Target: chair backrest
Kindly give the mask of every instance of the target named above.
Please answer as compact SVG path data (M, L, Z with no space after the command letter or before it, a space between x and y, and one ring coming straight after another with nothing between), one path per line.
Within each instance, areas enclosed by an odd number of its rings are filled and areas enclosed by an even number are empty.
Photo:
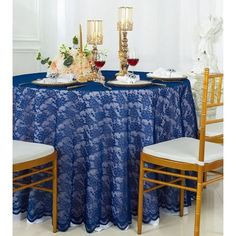
M201 89L203 90L202 95L202 108L200 120L200 135L199 156L199 161L202 162L204 161L205 144L206 130L206 125L216 123L223 122L223 118L217 119L208 119L207 116L207 109L215 107L223 106L222 95L222 91L223 91L222 87L223 83L223 74L220 73L216 74L210 74L209 72L209 68L206 68L204 72L203 88Z

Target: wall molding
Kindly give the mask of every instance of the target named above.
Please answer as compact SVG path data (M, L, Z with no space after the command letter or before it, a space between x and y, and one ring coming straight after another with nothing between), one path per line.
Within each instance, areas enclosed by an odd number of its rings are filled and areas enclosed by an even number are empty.
M13 41L18 42L23 42L21 41L28 42L40 42L40 38L38 34L37 37L33 38L35 37L29 37L22 35L17 35L19 36L14 37Z
M36 67L38 71L41 71L41 66L40 62L36 60L36 54L39 50L40 52L40 47L16 47L18 48L13 48L13 54L33 54L33 58L34 58L33 60L35 61ZM13 57L14 59L14 56Z
M13 48L13 52L18 53L30 53L40 51L40 47L31 47L33 48L29 47L21 47L23 48L18 47L17 48Z
M40 42L40 9L39 0L33 0L35 1L36 17L36 29L37 29L35 37L31 36L23 35L13 35L13 41L18 42L23 42L21 41L28 42Z

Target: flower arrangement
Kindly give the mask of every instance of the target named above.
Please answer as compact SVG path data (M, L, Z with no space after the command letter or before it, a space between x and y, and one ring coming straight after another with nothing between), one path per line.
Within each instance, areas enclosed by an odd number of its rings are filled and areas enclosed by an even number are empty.
M78 49L78 37L74 36L72 41L73 43L73 47L67 47L64 43L60 46L58 54L53 58L47 57L43 57L41 53L39 51L36 57L36 60L40 60L41 64L46 65L48 66L48 70L47 72L49 76L53 74L57 74L61 75L66 74L74 74L75 79L76 78L82 74L88 74L91 70L91 66L92 54L90 48L89 50L86 44L84 48L81 56L81 54Z

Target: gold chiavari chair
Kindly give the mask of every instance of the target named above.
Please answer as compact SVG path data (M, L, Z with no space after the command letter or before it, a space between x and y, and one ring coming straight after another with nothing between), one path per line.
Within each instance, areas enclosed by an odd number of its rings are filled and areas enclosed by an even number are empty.
M208 101L208 93L209 81L217 78L208 74L210 69L206 68L204 74L203 93L201 119L200 135L200 139L196 139L185 137L180 138L152 145L144 147L141 154L140 163L139 193L138 206L138 234L141 234L142 230L143 202L143 197L144 193L167 186L180 189L180 211L179 215L183 217L184 201L184 190L191 191L196 193L195 225L194 226L194 236L200 236L200 219L202 195L203 187L220 180L223 179L223 174L216 169L223 167L223 146L219 144L206 141L205 132L206 134L206 124L214 123L211 120L207 121L207 108L216 106L223 105L219 99L220 91L216 101L212 100ZM167 176L171 176L172 180L168 182L166 181L151 178L145 175L149 173L155 173ZM212 172L215 176L208 180L204 180L203 176L205 172ZM144 183L145 181L157 184L156 186L146 189L144 189ZM189 180L196 181L196 186L194 187L186 186L185 180ZM186 174L185 171L191 171L196 172L197 176L191 176ZM147 167L149 163L154 165L156 168ZM174 172L170 170L175 170Z
M209 83L209 88L210 86L208 93L209 94L208 98L208 102L210 103L207 108L215 108L221 106L223 106L223 102L221 102L222 98L222 90L223 78L223 74L208 74L211 79L211 83ZM211 119L213 120L206 121L206 141L223 144L223 119ZM217 100L216 102L214 101Z
M214 108L218 107L223 106L223 102L221 102L222 98L223 73L219 73L217 74L208 74L211 78L211 83L209 83L208 100L209 104L207 108ZM206 121L206 129L205 140L211 142L216 143L223 144L223 118L219 119L214 119ZM204 179L206 182L207 178L207 172L205 172L204 175ZM216 105L215 100L217 100L217 104ZM200 133L200 128L199 130L199 135Z
M21 190L31 188L52 193L53 197L52 217L53 233L57 232L57 152L55 151L53 146L43 144L20 141L13 140L13 145L13 193ZM25 183L24 178L31 177L38 174L42 174L43 172L47 174L39 180L35 181L34 182L32 177L30 183ZM52 180L52 188L40 186L41 184ZM26 171L24 170L28 170L28 174L22 174L21 171ZM49 167L42 167L43 164Z

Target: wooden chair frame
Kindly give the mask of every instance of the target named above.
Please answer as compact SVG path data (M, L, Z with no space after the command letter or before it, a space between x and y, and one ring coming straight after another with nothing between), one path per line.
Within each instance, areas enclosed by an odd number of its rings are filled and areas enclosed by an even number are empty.
M31 172L26 174L22 174L18 176L14 177L13 176L13 193L21 190L31 188L35 189L52 193L53 197L53 207L52 216L53 232L56 233L57 231L57 152L55 151L51 154L35 160L23 162L21 163L13 164L13 173L16 173L20 171L26 170L30 170ZM26 184L17 181L35 175L40 173L46 173L50 176L37 181ZM48 188L39 186L40 184L51 181L52 181L52 189ZM45 167L41 169L37 168L45 164L50 164L51 162L52 166L48 167Z
M194 164L174 161L150 155L142 152L140 160L140 170L139 187L138 210L138 234L142 233L143 202L143 197L144 193L161 188L167 186L176 188L180 189L180 212L179 214L182 218L183 214L184 204L184 191L191 191L196 193L195 225L194 226L194 236L200 236L200 218L202 194L202 191L204 187L215 182L223 179L223 175L221 172L215 171L219 168L223 167L223 160L218 160L208 164L204 164L204 159L205 143L206 139L205 134L205 130L206 124L220 122L224 121L221 119L211 120L207 121L206 118L207 108L216 106L223 105L220 100L221 96L221 90L218 89L217 97L217 101L215 102L212 95L212 92L215 93L211 87L211 97L209 105L208 102L208 88L210 79L221 78L221 87L222 85L222 74L210 75L207 67L204 72L203 95L202 103L201 124L200 132L199 151L199 164ZM173 177L174 179L168 182L155 179L144 176L148 173L155 173ZM185 185L185 180L191 180L196 181L196 187L189 187ZM144 181L145 181L157 184L157 185L144 190ZM204 173L211 172L216 176L208 180L204 179ZM197 173L196 177L185 174L185 171L193 171ZM151 168L145 167L144 163L154 164L156 168ZM173 173L170 169L178 170L178 173Z
M221 102L222 94L223 76L223 74L219 73L221 74L208 74L208 78L212 81L210 90L208 94L207 93L207 97L210 97L210 102L206 104L207 108L209 108L223 106L223 102ZM205 139L206 141L216 143L223 144L224 140L223 134L219 134L221 135L211 136L205 136ZM206 125L209 124L218 123L223 122L223 119L214 119L206 121ZM207 172L205 172L204 175L204 179L206 182L207 178ZM218 89L217 86L217 78L218 80ZM199 139L200 137L200 129L199 131ZM208 82L208 88L209 86L209 80ZM217 89L217 94L216 92Z
M209 80L211 80L212 81L210 90L208 96L210 95L210 101L207 105L207 108L209 108L223 106L223 102L221 102L222 94L223 76L223 74L209 74ZM221 135L211 136L205 136L205 140L211 142L223 144L223 134L219 134ZM214 119L206 121L206 125L209 124L223 122L223 119ZM218 88L217 85L217 83L218 84ZM218 83L217 82L218 79Z

